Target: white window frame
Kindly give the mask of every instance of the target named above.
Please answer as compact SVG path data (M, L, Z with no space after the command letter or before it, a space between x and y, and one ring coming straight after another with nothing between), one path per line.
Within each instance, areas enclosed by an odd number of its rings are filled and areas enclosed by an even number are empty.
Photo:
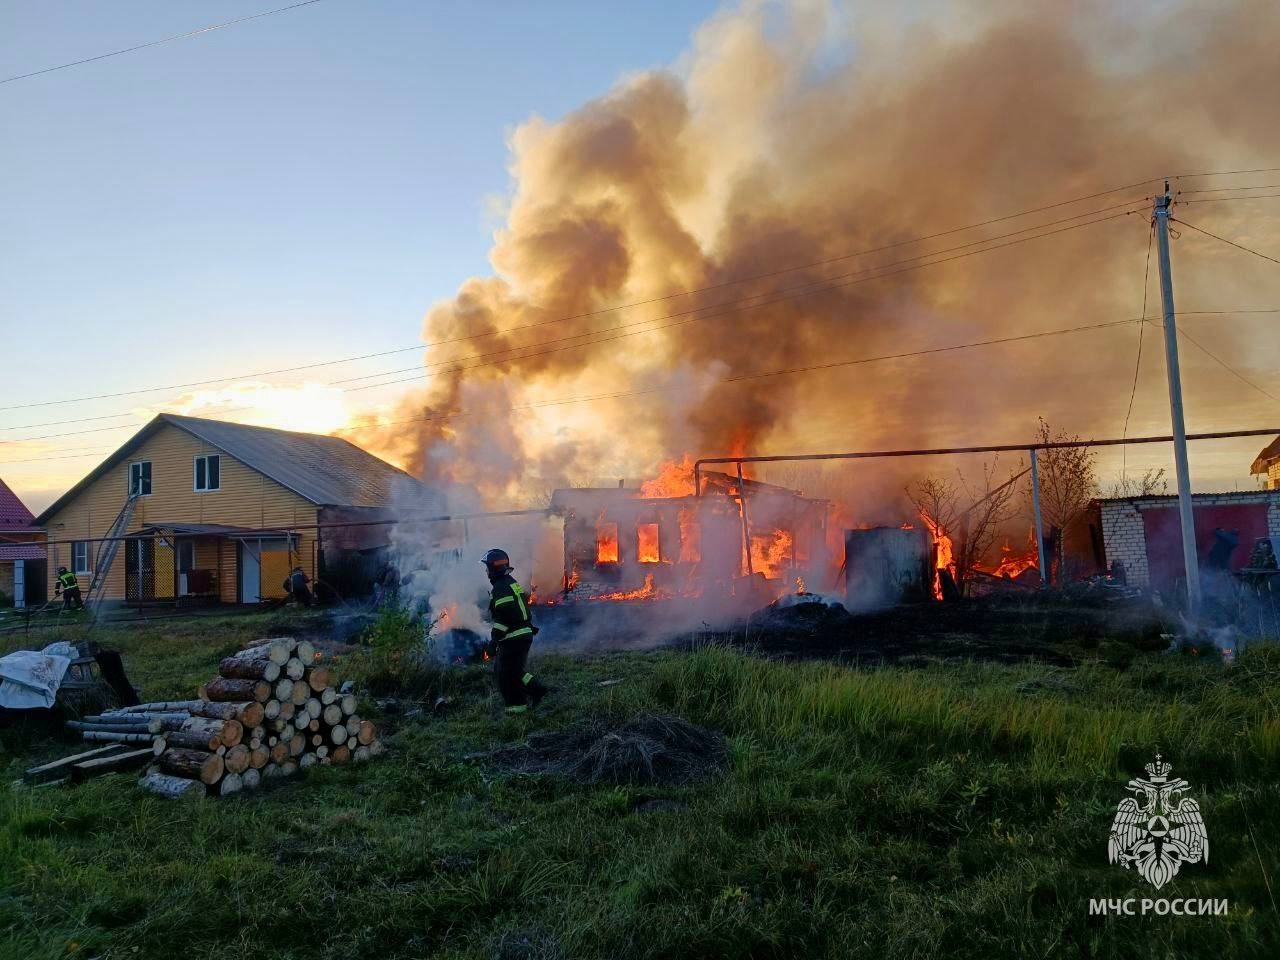
M133 471L135 466L140 468L144 464L151 468L148 472L149 488L145 493L141 491L142 472L139 468L139 496L150 496L154 487L154 472L152 461L148 460L139 460L130 463L127 478L127 491L130 496L134 494L133 487Z
M90 545L88 541L74 541L71 546L72 573L78 576L92 574ZM80 559L78 555L83 550L84 565L80 566Z
M220 492L221 471L220 454L204 454L193 457L193 492ZM209 474L208 465L209 460L218 460L218 486L208 486L208 478ZM202 487L198 485L198 463L205 460L206 476L206 486Z

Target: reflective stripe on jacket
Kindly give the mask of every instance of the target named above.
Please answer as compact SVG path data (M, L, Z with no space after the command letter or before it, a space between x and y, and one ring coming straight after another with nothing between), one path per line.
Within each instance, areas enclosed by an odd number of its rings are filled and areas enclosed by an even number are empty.
M526 599L521 586L508 574L493 584L489 610L492 626L492 639L498 641L533 635L532 622Z

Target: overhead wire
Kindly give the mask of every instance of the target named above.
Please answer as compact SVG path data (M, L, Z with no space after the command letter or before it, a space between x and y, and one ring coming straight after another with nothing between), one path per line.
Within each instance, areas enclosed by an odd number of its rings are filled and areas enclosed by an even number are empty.
M1179 218L1170 218L1175 222L1204 235L1270 262L1280 265L1280 260L1244 245L1210 232Z
M1143 320L1138 324L1139 336L1132 387L1122 433L1122 439L1127 438L1127 431L1134 405L1139 378L1143 349L1149 286L1149 272L1155 228L1153 221L1148 234L1148 245L1145 258L1142 307L1139 315ZM1121 484L1125 482L1127 466L1127 445L1122 445L1122 468Z
M223 29L238 24L259 19L321 2L321 0L303 0L290 5L208 26L184 33L110 52L6 78L0 80L0 85L49 73L109 58Z
M62 399L0 406L0 411L59 405L210 385L228 381L278 375L447 345L487 337L504 335L526 329L593 317L674 299L793 273L966 231L1115 193L1154 181L1148 180L962 226L926 235L759 274L743 276L704 286L573 314L546 319L523 325L482 332L382 351L293 366L194 381ZM1085 213L991 238L973 241L961 246L969 246L1090 215ZM1141 198L1133 199L1101 209L1108 210L1138 202Z
M537 357L686 325L782 302L949 262L1127 216L1133 211L1126 211L1028 236L1017 236L1052 224L1018 230L1000 236L973 241L950 248L865 269L706 306L692 308L617 326L606 330L595 330L525 345L518 345L468 357L451 358L419 366L368 376L385 376L412 370L416 376L355 386L342 386L362 377L331 381L327 386L339 386L342 392L353 392L420 380L434 370L468 361L483 361L453 368L459 372ZM125 428L129 425L0 440L0 444L13 444ZM1116 208L1114 206L1052 222L1058 225ZM550 349L510 356L501 356L553 344L568 344ZM913 262L962 249L966 252L921 263ZM966 250L982 244L993 244L980 249ZM895 271L885 268L909 264Z
M777 376L814 372L843 367L910 358L1069 334L1110 328L1142 322L1142 318L1130 318L1121 320L1104 322L941 346L910 351L745 374L721 379L718 383L734 383ZM662 392L667 388L656 387L637 390L622 391L513 405L512 409L523 409L630 397ZM436 417L417 417L369 422L358 425L376 427L389 426L394 424L445 419L469 415L463 414L447 414ZM27 461L0 461L0 465L11 463Z
M737 277L714 284L555 318L501 330L487 331L429 343L419 343L401 348L252 373L243 373L197 381L55 400L0 406L0 411L66 404L208 385L240 379L277 375L435 347L468 340L507 334L518 330L591 317L778 276L930 240L1106 196L1160 181L1163 177L1154 177L1101 191L929 234L755 275ZM1265 172L1280 172L1280 167L1247 170L1206 172L1170 175L1170 179L1180 179Z

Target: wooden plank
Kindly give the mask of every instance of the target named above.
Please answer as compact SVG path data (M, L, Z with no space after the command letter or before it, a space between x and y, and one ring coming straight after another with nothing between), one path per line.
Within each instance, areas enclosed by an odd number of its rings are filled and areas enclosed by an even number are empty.
M116 742L109 745L93 749L28 769L24 775L24 780L31 781L54 775L65 775L70 767L78 763L120 752L124 747Z
M151 747L88 760L74 765L71 769L72 781L78 783L95 776L144 767L154 756L154 751Z

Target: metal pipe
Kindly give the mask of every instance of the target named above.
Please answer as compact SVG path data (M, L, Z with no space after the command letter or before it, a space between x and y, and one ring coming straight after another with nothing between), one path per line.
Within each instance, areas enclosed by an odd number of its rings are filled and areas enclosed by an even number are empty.
M702 466L709 464L730 464L884 458L1026 451L1173 442L1173 435L1064 442L1003 444L999 445L943 448L872 451L788 455L703 457L696 461L694 467L695 490L701 491ZM1230 439L1280 434L1280 427L1273 428L1188 434L1186 440Z
M748 513L747 498L741 462L737 466L737 474L740 508L740 514L747 574L750 576L754 573L751 549L750 531Z
M1032 497L1038 562L1042 585L1047 586L1049 582L1049 572L1046 562L1044 546L1044 536L1040 497L1040 489L1037 450L1033 448L1029 450L1031 466Z

